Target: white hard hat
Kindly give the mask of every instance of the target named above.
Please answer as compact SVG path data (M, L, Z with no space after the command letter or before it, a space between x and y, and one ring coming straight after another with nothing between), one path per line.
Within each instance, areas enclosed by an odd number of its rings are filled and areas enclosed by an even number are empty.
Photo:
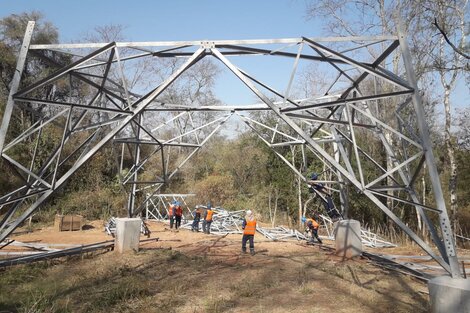
M252 215L252 211L251 210L247 210L246 213L248 215Z

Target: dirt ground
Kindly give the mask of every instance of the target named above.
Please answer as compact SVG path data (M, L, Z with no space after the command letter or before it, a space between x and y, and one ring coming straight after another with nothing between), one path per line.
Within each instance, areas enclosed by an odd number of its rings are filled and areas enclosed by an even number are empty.
M428 304L427 288L425 284L409 276L387 271L375 266L365 259L343 260L327 250L295 241L272 242L259 234L255 236L256 256L241 254L241 235L218 236L192 232L185 229L170 231L165 223L149 222L151 237L159 240L141 243L140 252L121 255L114 252L95 254L38 264L14 267L0 273L0 312L15 312L131 312L349 312L427 312ZM24 242L86 244L112 239L103 232L103 221L94 221L87 230L72 232L56 232L51 226L32 233L21 234L11 238Z

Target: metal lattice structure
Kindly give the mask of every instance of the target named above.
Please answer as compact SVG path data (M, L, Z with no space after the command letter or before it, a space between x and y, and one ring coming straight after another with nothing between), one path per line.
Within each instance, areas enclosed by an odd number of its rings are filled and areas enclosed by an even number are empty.
M306 165L314 158L320 161L328 171L330 178L317 181L340 195L343 213L347 215L345 187L355 188L381 210L454 278L460 275L454 241L429 137L424 111L411 61L411 56L404 36L297 38L258 40L233 40L154 42L129 42L29 45L35 23L29 23L0 131L0 148L3 159L19 174L24 184L0 198L2 218L0 224L0 242L4 239L58 190L101 149L109 144L121 150L120 175L129 199L128 210L130 216L135 216L143 210L149 200L230 118L240 117L304 182L308 178L285 154L285 148L301 149ZM179 78L206 58L218 63L248 88L261 102L253 105L224 105L220 103L169 103L166 93ZM236 64L236 57L251 57L290 60L292 70L285 91L278 91ZM292 90L298 67L306 63L316 63L333 74L330 84L317 95L301 99L294 98ZM142 60L165 60L180 59L160 80L151 82L148 89L134 90L126 76L129 71L128 64ZM436 249L430 246L391 210L384 199L390 199L416 211L429 231ZM19 89L21 74L27 56L37 58L58 69L51 74ZM34 122L26 128L8 136L10 118L14 109L26 109L34 115ZM423 204L416 191L416 181L425 172L431 177L435 207ZM398 54L405 72L405 78L389 71L383 65ZM373 143L381 147L384 158L375 159L371 150ZM268 114L277 122L271 126L259 118L259 114ZM50 55L66 55L70 60L63 65ZM25 158L19 152L28 150L32 155ZM48 131L62 136L48 136ZM389 160L389 166L384 165L383 159Z
M153 194L151 197L148 193L146 196L147 202L146 200L145 218L146 220L150 219L161 220L168 218L169 214L168 210L170 206L173 201L178 201L182 207L183 211L187 213L190 217L192 212L185 200L188 196L189 197L195 196L195 194Z

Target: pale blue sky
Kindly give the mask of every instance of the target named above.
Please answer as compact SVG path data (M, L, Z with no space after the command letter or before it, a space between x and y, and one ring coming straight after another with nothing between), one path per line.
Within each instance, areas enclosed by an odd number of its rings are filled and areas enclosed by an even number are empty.
M116 0L82 0L78 1L38 0L0 0L0 11L2 16L34 10L38 10L44 13L47 19L51 21L59 28L62 40L67 41L78 38L82 34L97 25L120 24L127 26L127 34L131 40L140 41L220 39L268 38L275 37L297 37L302 34L308 36L319 35L319 26L313 21L306 21L304 17L305 13L305 2L301 0L238 0L234 1L188 0L159 1L141 0L130 1Z

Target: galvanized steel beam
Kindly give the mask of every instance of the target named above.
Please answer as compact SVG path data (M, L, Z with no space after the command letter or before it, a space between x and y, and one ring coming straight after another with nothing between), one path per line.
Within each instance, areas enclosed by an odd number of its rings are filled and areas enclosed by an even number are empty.
M11 84L11 85L7 102L3 116L2 123L0 126L0 154L3 150L3 149L7 131L10 121L13 110L14 103L13 96L18 90L26 59L27 52L30 47L30 43L34 29L35 21L29 21L26 28L25 34L18 58L16 67Z

